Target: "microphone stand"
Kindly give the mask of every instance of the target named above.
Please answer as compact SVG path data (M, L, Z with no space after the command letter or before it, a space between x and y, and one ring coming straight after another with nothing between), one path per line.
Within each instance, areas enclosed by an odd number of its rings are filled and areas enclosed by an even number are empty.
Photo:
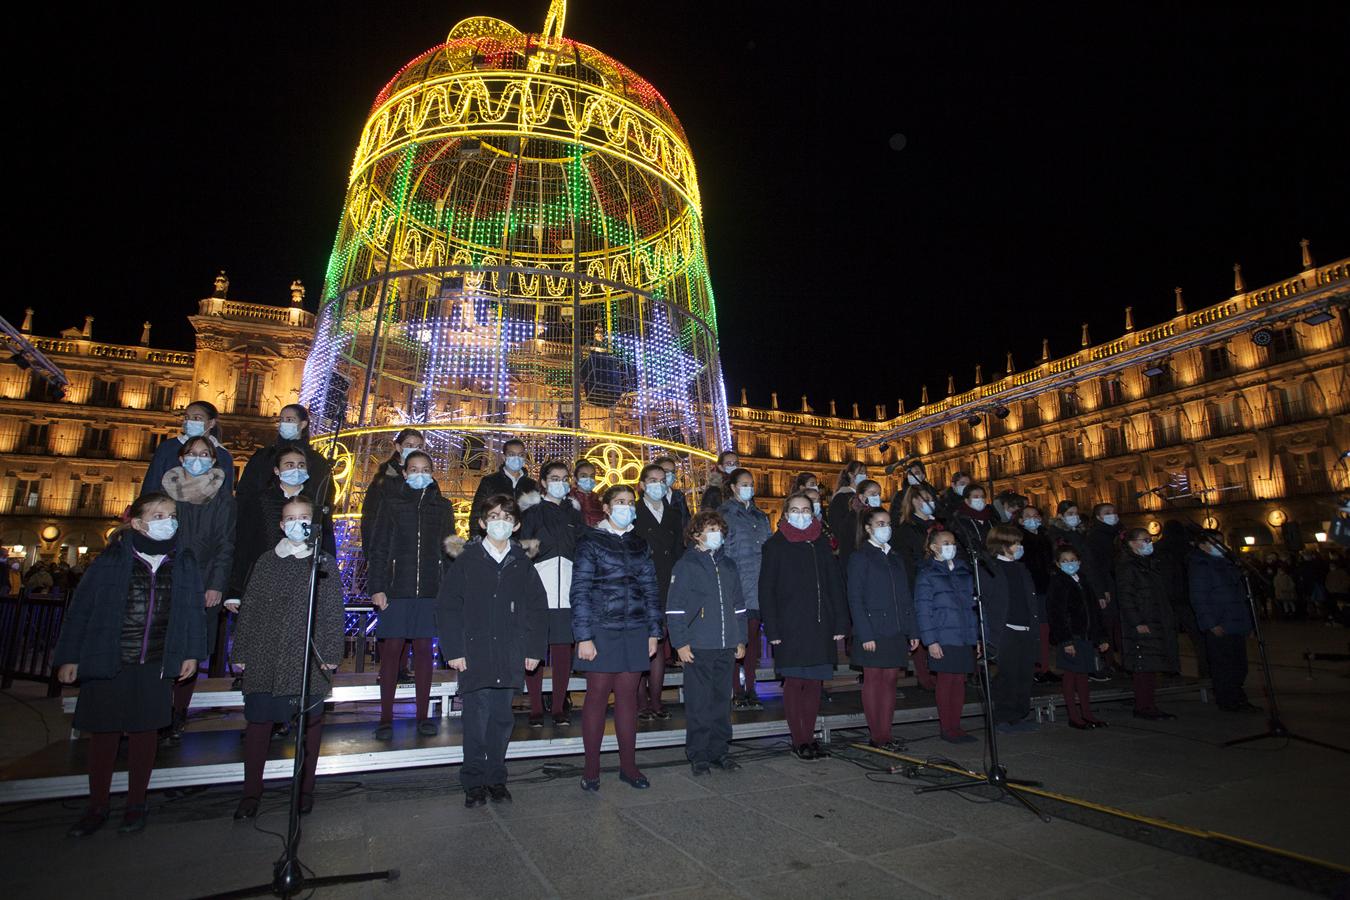
M306 878L304 866L298 855L301 838L300 814L301 790L306 754L310 691L315 653L313 643L318 601L319 563L322 553L323 523L331 511L328 498L332 480L332 467L343 424L339 418L328 449L329 475L316 493L314 506L319 513L317 522L312 521L309 536L312 541L309 572L308 603L299 713L295 729L294 761L290 794L287 837L283 854L273 865L273 877L271 882L213 896L217 898L239 898L272 895L286 900L304 890L334 885L396 880L400 873L397 869L342 874ZM340 577L336 570L327 577Z
M1046 822L1052 820L1012 786L1038 787L1042 782L1008 779L1005 767L1000 764L988 661L988 642L979 568L980 558L978 548L967 548L970 555L974 582L974 597L980 640L985 652L978 654L977 664L980 668L983 709L988 757L985 772L982 777L974 775L951 782L917 788L915 794L942 791L960 790L971 787L987 785L1016 800L1035 816Z

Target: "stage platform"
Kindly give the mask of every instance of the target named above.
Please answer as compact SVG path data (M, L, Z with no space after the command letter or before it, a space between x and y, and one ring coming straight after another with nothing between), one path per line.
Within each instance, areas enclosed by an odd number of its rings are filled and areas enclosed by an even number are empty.
M398 719L391 742L375 741L372 722L330 722L325 728L318 775L330 775L460 764L463 758L461 728L458 719L441 719L439 736L420 736L412 719ZM243 782L242 748L239 729L195 730L190 725L179 746L160 748L150 786L151 790ZM0 803L86 796L85 741L62 740L0 768ZM579 708L572 711L572 725L557 727L546 716L544 726L532 729L523 715L518 716L507 758L520 759L578 755L583 752ZM788 731L776 682L760 685L764 710L732 712L734 740L785 737ZM827 741L833 731L866 727L857 685L841 679L833 683L815 727ZM900 739L922 736L920 730L903 727L937 721L932 694L908 685L894 717ZM681 705L667 704L674 717L666 721L638 722L637 749L681 746L686 738ZM292 771L292 742L275 740L265 771L266 778L286 778ZM1039 686L1032 707L1038 721L1053 721L1064 700L1054 686ZM1119 679L1093 687L1093 704L1127 701L1133 697L1127 680ZM1172 679L1159 687L1159 695L1207 695L1208 682L1192 679ZM977 690L969 690L963 716L976 718L982 714ZM113 777L113 792L126 790L126 771L118 770ZM606 752L617 750L611 720L602 746ZM680 676L674 671L667 676L667 687ZM935 724L922 731L930 736ZM216 705L209 697L204 705Z

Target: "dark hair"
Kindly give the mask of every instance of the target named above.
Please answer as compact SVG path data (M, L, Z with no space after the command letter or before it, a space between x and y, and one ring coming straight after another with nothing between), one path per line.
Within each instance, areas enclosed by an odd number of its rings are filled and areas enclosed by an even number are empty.
M292 497L286 499L283 503L281 509L283 517L286 506L294 504L298 504L307 508L312 518L315 507L314 501L309 497L303 494L297 494Z
M1019 518L1029 510L1033 510L1039 515L1041 512L1040 508L1028 500L1027 504L1021 507L1018 511Z
M508 439L503 443L502 448L503 453L505 453L509 447L515 445L520 447L523 452L526 449L524 441L518 438L513 437Z
M963 495L962 494L963 499L968 499L973 491L978 490L988 499L988 490L980 483L972 480Z
M883 507L866 507L858 513L856 527L855 546L861 546L867 538L866 527L878 516L884 514L889 516L888 511Z
M578 473L582 467L589 467L594 471L598 471L597 465L589 459L583 457L577 459L572 468L573 473Z
M753 484L754 479L752 473L747 469L743 467L739 467L726 475L726 483L729 488L734 488L738 479L743 476L747 476L751 478Z
M695 514L691 519L685 530L685 535L688 542L692 545L696 540L697 536L702 534L710 525L716 525L724 535L728 532L728 526L723 516L717 510L704 510Z
M720 467L727 456L736 456L739 461L739 453L733 449L727 449L722 451L718 454L717 463Z
M151 491L141 495L131 502L127 512L127 521L141 517L148 506L157 502L167 501L176 507L176 503L171 496L162 491Z
M570 473L567 464L561 461L554 460L545 463L540 470L539 478L541 482L546 481L551 472L560 469L563 471L565 477Z
M959 480L963 478L967 479L969 481L973 481L972 476L960 470L956 470L952 475L950 479L953 485Z
M653 464L664 467L664 464L668 462L673 466L678 467L676 460L672 457L667 455L658 457L653 460Z
M1070 499L1066 499L1059 501L1056 507L1056 517L1062 517L1069 509L1078 507L1077 501Z
M1029 502L1027 497L1011 490L1006 490L999 493L994 499L1002 504L1006 508L1010 506L1025 506Z
M404 428L398 432L392 441L396 445L401 445L402 441L409 437L417 437L422 438L425 442L425 436L421 430L414 428Z
M280 470L280 465L284 457L294 455L299 455L306 463L306 468L308 468L308 455L303 448L292 446L283 449L277 453L274 462L274 467Z
M639 482L644 482L648 474L652 472L657 472L661 474L662 479L664 479L665 470L659 464L652 462L643 466L640 472Z
M216 461L214 446L208 438L204 436L198 436L189 438L183 443L178 452L178 457L181 461L190 452L190 448L195 444L199 442L204 443L207 449L211 454L213 466L215 465Z
M819 479L814 473L806 472L801 472L795 477L792 490L801 490L806 486L807 482L813 479L817 481L817 485L819 485Z
M907 517L913 508L913 500L915 496L925 495L936 504L936 497L933 489L925 484L907 484L902 495L899 512L903 517Z
M1110 507L1114 508L1115 504L1108 502L1103 503L1098 503L1093 506L1092 511L1092 517L1097 518L1106 508Z
M932 551L934 541L942 534L946 534L951 535L955 540L955 533L944 527L934 527L929 529L924 546L924 557L930 559L937 558Z
M492 510L500 508L504 512L516 523L520 523L520 511L516 500L508 494L498 494L487 497L480 502L477 513L477 519L486 520L487 516Z
M996 554L1005 554L1012 545L1024 542L1024 535L1016 526L1008 525L997 525L991 529L986 539L986 549Z
M872 479L865 479L857 484L856 491L860 497L868 491L872 487L876 487L880 494L881 487L880 483Z
M1055 549L1055 559L1057 563L1066 553L1071 553L1078 557L1078 552L1074 546L1067 542L1060 542Z
M429 454L421 450L414 450L402 461L405 467L414 457L421 457L427 460L428 464L434 469L434 462Z
M303 404L293 403L283 407L279 414L283 415L288 411L293 411L300 420L304 423L301 429L299 439L307 442L310 434L309 429L309 413L307 409Z
M809 505L813 503L809 495L802 491L794 491L784 498L782 510L783 515L786 516L791 502L795 499L805 499ZM814 506L812 505L812 508L814 512Z
M1151 535L1145 527L1133 527L1126 530L1123 538L1126 543L1137 540L1144 539L1151 539Z
M197 407L201 408L209 420L217 423L210 429L209 434L219 440L221 439L222 435L219 423L219 415L217 407L209 401L203 400L194 400L187 405L184 410L185 413L193 407Z
M622 493L627 493L631 495L636 499L636 491L632 486L621 483L616 483L606 488L601 497L601 505L610 505L614 497Z
M866 468L866 464L859 460L854 459L847 462L837 478L835 490L837 491L845 487L852 487L855 474L861 469Z

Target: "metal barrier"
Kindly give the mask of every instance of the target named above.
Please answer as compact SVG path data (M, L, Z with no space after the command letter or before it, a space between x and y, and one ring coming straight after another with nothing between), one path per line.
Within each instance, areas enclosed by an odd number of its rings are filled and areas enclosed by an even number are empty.
M17 597L0 598L0 658L3 662L3 673L0 679L0 688L8 689L16 679L46 683L48 697L58 696L60 688L50 664L69 598L61 594L30 594L25 590Z

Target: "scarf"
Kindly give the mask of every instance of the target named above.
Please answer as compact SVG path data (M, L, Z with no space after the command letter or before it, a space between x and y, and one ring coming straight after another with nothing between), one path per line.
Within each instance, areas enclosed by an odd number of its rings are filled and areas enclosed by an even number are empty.
M987 506L982 510L977 511L970 507L968 503L963 503L960 512L962 516L983 522L989 523L991 507Z
M166 471L162 481L162 487L171 498L178 502L185 502L195 505L202 505L213 499L223 484L225 477L223 470L217 467L209 470L201 476L192 476L181 465Z
M822 530L821 520L813 518L812 523L805 529L799 529L791 525L785 515L779 523L780 531L788 541L793 543L813 541L820 537Z
M133 528L129 530L132 546L135 551L148 556L160 556L168 554L176 547L176 536L165 541L157 541Z

